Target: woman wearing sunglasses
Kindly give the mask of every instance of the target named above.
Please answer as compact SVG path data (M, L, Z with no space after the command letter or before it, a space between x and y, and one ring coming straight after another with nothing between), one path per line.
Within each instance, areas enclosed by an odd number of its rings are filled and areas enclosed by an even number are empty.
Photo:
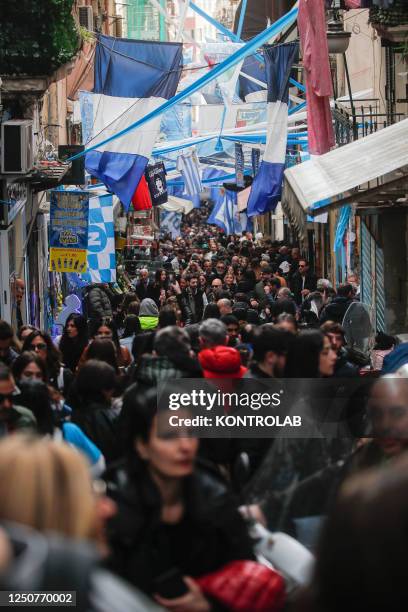
M31 351L35 353L45 365L49 382L51 386L58 390L66 398L73 379L73 375L71 371L62 364L60 353L53 343L51 337L44 331L35 330L25 339L22 351Z

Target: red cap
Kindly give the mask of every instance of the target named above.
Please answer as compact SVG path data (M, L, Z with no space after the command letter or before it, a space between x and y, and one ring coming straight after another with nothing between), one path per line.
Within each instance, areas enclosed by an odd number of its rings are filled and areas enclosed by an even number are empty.
M241 363L241 358L239 352L234 348L222 345L221 345L214 348L204 349L199 353L199 359L203 372L205 378L242 378L247 370Z

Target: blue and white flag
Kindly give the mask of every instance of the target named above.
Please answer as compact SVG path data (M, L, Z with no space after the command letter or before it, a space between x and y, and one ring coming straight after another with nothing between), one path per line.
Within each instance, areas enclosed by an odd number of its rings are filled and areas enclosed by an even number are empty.
M182 45L178 43L150 42L121 39L100 35L96 49L95 60L95 83L93 93L93 139L87 144L94 146L126 128L160 106L175 95L180 77L182 66ZM158 116L139 128L129 132L117 139L91 151L86 154L86 169L90 174L99 178L107 188L118 196L126 208L129 207L132 197L148 162L160 128L162 117Z
M196 152L192 151L187 154L180 154L177 161L177 168L181 173L183 177L185 186L184 192L193 202L195 208L200 208L200 196L202 189L199 164Z
M182 214L176 212L161 210L160 215L160 235L162 238L169 234L170 234L171 238L175 239L181 235L181 228Z
M109 283L116 282L116 266L114 225L113 214L113 197L110 193L89 198L88 250L87 258L88 262L88 273L82 275L83 279L89 282L96 283Z
M210 215L207 220L207 223L216 225L222 229L226 235L240 235L246 231L250 231L252 224L245 213L239 213L238 209L237 192L223 188L224 196L222 200L216 203Z
M268 116L267 141L264 156L257 175L252 185L247 211L248 216L261 215L268 211L273 211L280 200L287 145L287 133L289 90L289 80L292 67L298 52L298 43L294 42L273 46L266 46L263 51L266 64L266 73L268 88Z
M240 97L247 102L266 102L266 92L267 94L266 80L265 65L261 58L257 58L254 54L245 58L239 79L239 87Z

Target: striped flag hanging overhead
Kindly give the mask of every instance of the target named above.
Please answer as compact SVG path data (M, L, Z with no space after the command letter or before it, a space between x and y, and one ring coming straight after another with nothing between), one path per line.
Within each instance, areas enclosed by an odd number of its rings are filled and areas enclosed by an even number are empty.
M294 42L273 46L264 46L264 53L268 91L268 114L267 141L264 156L257 175L252 185L247 212L248 216L260 215L268 211L274 210L280 199L286 155L289 90L289 80L292 67L297 57L298 51L298 43Z
M222 229L227 236L232 235L239 235L247 231L252 231L252 221L248 219L246 213L240 213L238 209L237 192L225 188L221 188L223 198L215 204L212 211L207 220L207 223L216 225Z
M175 95L181 74L182 64L182 44L120 39L99 35L95 58L95 84L93 92L93 122L92 139L87 145L94 146L147 115ZM160 128L161 119L160 115L141 127L124 135L117 139L86 154L86 168L90 174L99 178L121 201L128 208L139 181L144 172Z

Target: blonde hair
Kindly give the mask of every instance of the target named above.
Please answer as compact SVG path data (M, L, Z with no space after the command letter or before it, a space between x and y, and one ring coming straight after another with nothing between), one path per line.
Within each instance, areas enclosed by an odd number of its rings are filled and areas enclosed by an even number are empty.
M95 504L89 472L86 462L79 453L67 445L47 439L26 436L15 434L4 439L0 444L0 520L12 521L29 526L39 531L54 531L66 536L76 538L93 538L95 534Z

